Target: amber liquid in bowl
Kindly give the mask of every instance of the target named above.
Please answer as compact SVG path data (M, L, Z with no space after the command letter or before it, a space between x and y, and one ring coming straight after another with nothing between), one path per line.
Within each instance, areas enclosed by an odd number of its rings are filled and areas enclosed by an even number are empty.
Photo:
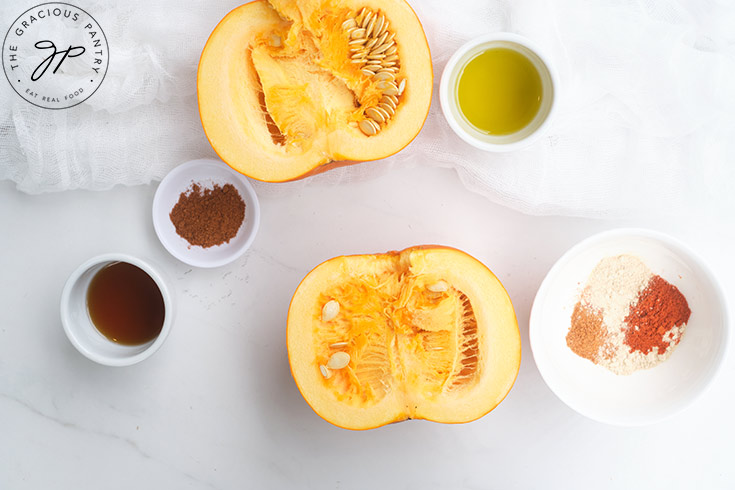
M155 339L160 333L164 322L165 308L162 294L153 278L137 266L124 262L114 262L100 269L91 280L87 293L87 307L90 318L98 331L113 342L126 345L140 345Z

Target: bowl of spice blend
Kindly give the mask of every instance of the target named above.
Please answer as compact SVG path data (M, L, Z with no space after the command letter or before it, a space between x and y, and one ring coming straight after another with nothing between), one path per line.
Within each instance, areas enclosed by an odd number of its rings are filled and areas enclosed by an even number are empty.
M723 291L716 278L701 258L681 242L661 233L639 229L618 229L592 236L572 248L557 261L541 284L532 308L530 320L530 342L535 361L546 383L559 398L576 411L592 419L614 425L631 426L644 425L660 421L682 410L706 389L723 363L728 343L729 320Z
M233 261L243 254L253 242L259 226L260 210L257 196L248 179L221 162L213 160L202 159L187 162L175 168L160 183L153 201L153 223L155 231L164 247L176 258L192 266L207 268L222 266Z

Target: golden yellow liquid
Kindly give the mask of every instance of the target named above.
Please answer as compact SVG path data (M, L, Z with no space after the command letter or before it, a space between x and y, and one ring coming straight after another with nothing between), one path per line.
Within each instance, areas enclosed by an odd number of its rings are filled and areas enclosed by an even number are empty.
M541 78L537 70L529 59L517 51L506 48L491 48L481 53L470 60L459 75L458 92L458 100L460 110L469 123L482 132L493 135L505 135L514 133L522 129L534 119L540 108L543 91Z

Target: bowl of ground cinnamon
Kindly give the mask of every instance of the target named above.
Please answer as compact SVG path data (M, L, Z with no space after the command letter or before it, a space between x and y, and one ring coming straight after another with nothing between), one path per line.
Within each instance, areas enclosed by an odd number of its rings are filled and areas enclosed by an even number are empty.
M213 160L202 159L187 162L175 168L162 180L156 192L153 203L153 222L155 231L164 247L176 258L192 266L209 268L222 266L233 261L242 255L252 243L259 227L260 213L259 203L254 190L248 179L221 162Z
M584 240L564 254L550 270L540 287L533 305L530 320L530 341L535 361L545 381L554 393L569 406L587 417L610 424L628 426L644 425L660 421L684 409L708 387L723 363L729 336L729 321L724 293L716 277L700 256L675 238L654 231L638 229L619 229L599 234Z

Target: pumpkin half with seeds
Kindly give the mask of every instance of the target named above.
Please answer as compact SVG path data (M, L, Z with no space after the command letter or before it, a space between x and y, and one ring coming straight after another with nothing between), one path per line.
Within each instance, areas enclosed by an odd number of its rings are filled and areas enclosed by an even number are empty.
M215 28L204 48L199 64L197 84L201 122L210 143L221 158L239 172L259 180L275 182L293 180L338 166L386 157L402 149L418 134L427 116L431 98L433 77L429 48L420 22L408 4L401 0L258 0L234 9Z
M305 277L294 294L288 314L287 347L293 377L306 402L325 420L343 428L368 429L407 419L423 419L446 423L461 423L474 420L486 414L500 403L512 387L520 367L521 345L517 321L509 296L496 276L479 261L459 250L442 247L418 247L384 254L336 257L318 266Z

